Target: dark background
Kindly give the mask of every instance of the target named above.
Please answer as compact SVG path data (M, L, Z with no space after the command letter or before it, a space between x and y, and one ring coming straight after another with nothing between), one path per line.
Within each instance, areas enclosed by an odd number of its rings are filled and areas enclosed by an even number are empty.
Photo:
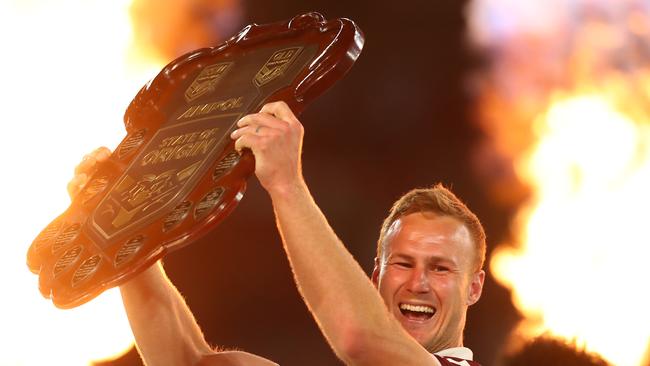
M330 2L322 0L282 1L247 0L243 2L243 26L254 22L260 24L287 19L304 12L319 11L327 18L346 17L354 20L365 33L366 41L362 55L347 76L307 108L300 118L306 129L303 156L304 175L313 195L334 229L367 273L371 272L379 228L393 201L408 190L441 182L452 189L483 221L488 237L488 263L491 249L506 238L510 210L496 204L473 168L473 155L483 136L474 120L475 97L467 86L468 75L482 66L477 56L471 52L466 37L465 1L451 0ZM204 239L165 258L165 267L170 277L185 297L210 343L219 346L242 349L266 357L283 365L341 365L330 349L298 294L275 225L270 199L255 179L251 179L245 197L235 212ZM507 291L495 283L488 271L482 299L469 310L464 344L473 349L477 360L486 366L496 364L509 333L518 319ZM137 353L133 351L108 365L141 365Z

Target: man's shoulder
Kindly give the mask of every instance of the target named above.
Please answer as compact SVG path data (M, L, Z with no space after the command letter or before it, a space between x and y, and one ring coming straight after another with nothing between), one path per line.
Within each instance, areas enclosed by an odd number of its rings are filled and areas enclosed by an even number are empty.
M278 364L262 357L247 352L239 351L222 351L220 352L215 352L211 354L203 356L197 366L279 366Z
M442 366L481 366L480 364L475 361L468 360L456 357L446 356L434 355L439 362L440 362Z

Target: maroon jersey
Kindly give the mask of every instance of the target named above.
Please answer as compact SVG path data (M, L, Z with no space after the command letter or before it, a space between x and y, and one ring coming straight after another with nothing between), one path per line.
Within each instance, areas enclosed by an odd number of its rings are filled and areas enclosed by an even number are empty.
M481 366L480 364L474 361L467 360L460 358L455 357L445 356L434 355L436 359L440 362L442 366Z

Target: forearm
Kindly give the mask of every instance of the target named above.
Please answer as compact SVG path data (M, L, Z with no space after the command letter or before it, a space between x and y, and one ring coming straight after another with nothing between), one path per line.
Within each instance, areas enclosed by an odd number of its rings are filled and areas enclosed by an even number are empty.
M378 365L395 360L421 359L428 356L422 354L423 349L416 344L390 315L374 287L359 265L337 237L309 193L307 188L302 182L290 188L276 191L271 193L279 228L298 288L319 326L339 357L349 364L369 364ZM383 352L374 352L375 347Z
M255 173L261 184L270 194L276 215L278 226L299 290L325 336L337 355L347 363L357 365L429 365L432 357L409 336L389 313L373 285L358 264L336 236L312 198L302 178L300 159L303 131L302 126L285 102L276 102L264 105L259 113L246 116L238 121L238 129L231 134L237 149L249 148L255 156Z
M146 365L190 365L196 363L202 355L210 352L210 347L206 342L199 327L181 295L167 278L159 261L151 267L120 287L122 297L129 321L135 337L138 349Z
M139 352L147 365L189 365L194 364L199 360L201 355L210 354L210 348L206 342L193 316L181 295L167 278L161 264L158 262L119 287L125 308L136 342ZM75 176L68 185L68 191L72 199L81 191L87 182L90 175L97 170L98 165L106 161L112 153L108 148L101 147L88 154L75 169Z

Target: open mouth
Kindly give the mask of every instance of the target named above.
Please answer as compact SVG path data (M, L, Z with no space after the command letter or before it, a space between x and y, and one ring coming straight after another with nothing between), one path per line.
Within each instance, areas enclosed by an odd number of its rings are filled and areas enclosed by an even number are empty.
M436 309L430 306L426 305L417 305L404 303L400 303L399 308L403 316L410 320L423 321L431 319L435 313Z

